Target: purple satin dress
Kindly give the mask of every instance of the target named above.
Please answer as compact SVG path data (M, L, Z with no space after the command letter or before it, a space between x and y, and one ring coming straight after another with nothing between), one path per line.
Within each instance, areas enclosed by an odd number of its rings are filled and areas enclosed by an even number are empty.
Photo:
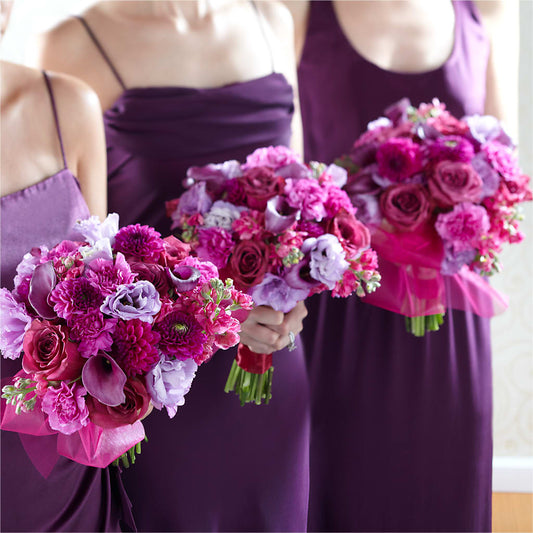
M117 468L112 467L102 469L87 467L60 456L48 478L43 478L29 459L18 434L7 431L1 431L1 531L121 531L121 525L128 531L133 527L128 503ZM76 219L89 217L90 213L81 193L78 182L67 166L51 87L45 73L45 80L50 95L65 167L57 173L29 187L1 198L1 286L11 290L17 266L24 254L30 251L32 247L43 245L50 247L65 239L76 239L82 237L71 231ZM1 359L2 382L6 381L21 369L21 360ZM37 451L44 441L54 437L40 437L24 436L24 445Z
M441 330L419 339L405 332L404 317L365 303L356 297L335 300L326 295L312 298L308 305L309 315L303 331L311 383L312 405L310 531L491 531L492 394L489 320L462 311L448 310ZM442 67L423 74L402 74L385 71L361 57L342 33L331 1L311 2L309 26L299 71L300 98L303 118L306 158L329 162L349 150L355 139L366 129L366 123L379 117L387 106L407 96L415 106L438 96L455 116L483 112L489 44L472 1L455 2L455 44L452 54Z
M290 353L285 350L274 354L273 398L268 406L247 405L241 408L237 395L224 393L224 386L237 350L220 351L198 370L196 380L174 419L170 420L165 412L154 411L144 422L148 438L135 465L122 475L133 506L133 514L140 531L302 531L306 529L309 481L309 396L304 354L298 339L299 349ZM170 234L170 222L165 213L165 201L178 197L184 190L182 184L188 167L234 159L243 161L257 147L289 143L293 105L293 90L281 73L273 73L257 79L216 88L202 89L179 87L127 88L86 23L82 21L122 86L124 92L104 115L108 154L108 188L109 212L119 212L121 225L133 223L150 224L164 235Z

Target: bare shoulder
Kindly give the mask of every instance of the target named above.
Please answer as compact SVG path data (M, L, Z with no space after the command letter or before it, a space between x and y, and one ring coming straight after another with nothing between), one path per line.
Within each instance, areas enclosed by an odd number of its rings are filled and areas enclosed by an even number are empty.
M291 14L293 19L296 26L305 23L308 13L310 6L310 0L283 0L283 4L287 7Z
M270 25L272 29L277 35L281 36L288 32L292 36L293 28L293 23L292 16L288 8L282 2L274 0L272 1L264 2L264 1L255 3L263 15Z
M492 22L496 22L504 17L511 15L515 13L518 14L519 6L519 0L476 0L475 3L484 21Z

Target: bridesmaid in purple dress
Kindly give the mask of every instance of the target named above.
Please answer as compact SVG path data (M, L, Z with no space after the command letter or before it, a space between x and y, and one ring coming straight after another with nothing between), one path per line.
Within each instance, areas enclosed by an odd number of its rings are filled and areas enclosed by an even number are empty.
M1 286L12 290L17 264L32 247L41 245L52 246L65 239L79 238L72 230L75 220L89 216L90 212L82 194L86 197L94 214L105 215L105 157L103 131L97 97L84 84L62 75L51 75L2 61L1 93L2 97L1 126L2 142L1 175L1 259L0 266ZM129 505L116 468L91 468L60 457L46 480L31 462L22 443L34 450L40 450L49 437L21 437L16 433L1 431L1 531L121 531L121 526L129 530L133 527ZM20 369L21 361L1 358L1 372L3 384ZM83 138L76 134L81 128L84 133Z
M247 154L261 146L289 144L294 113L293 83L296 77L290 13L278 2L260 3L222 0L208 2L106 2L89 9L82 19L67 20L43 38L42 63L79 76L95 88L103 105L107 140L109 209L120 214L122 224L138 222L153 225L165 235L171 230L163 203L183 193L182 183L188 167L232 159L244 160ZM302 531L306 529L308 502L308 455L309 441L308 388L303 350L298 339L298 349L290 354L285 348L274 355L273 399L268 406L241 406L236 396L222 392L236 351L220 352L197 372L199 377L173 421L164 413L152 413L145 423L149 439L134 467L124 476L138 528L145 531ZM268 308L257 308L245 324L241 339L256 351L277 351L288 344L288 331L299 332L306 308L300 306L286 317Z
M308 303L309 315L304 334L312 394L310 531L489 531L491 527L492 394L489 320L465 312L449 310L441 330L419 339L405 332L404 318L353 297L347 300L316 297ZM500 57L495 47L490 52L487 33L474 2L445 0L428 2L289 2L296 21L297 47L301 47L299 82L306 158L329 162L349 150L354 141L385 108L406 96L416 105L438 97L455 116L485 112L500 113L495 93L516 84L516 57L506 57L510 71L499 71L500 78L493 77L494 60ZM493 17L501 16L499 2L489 2ZM517 93L511 91L507 104L514 106ZM512 43L512 32L505 32Z

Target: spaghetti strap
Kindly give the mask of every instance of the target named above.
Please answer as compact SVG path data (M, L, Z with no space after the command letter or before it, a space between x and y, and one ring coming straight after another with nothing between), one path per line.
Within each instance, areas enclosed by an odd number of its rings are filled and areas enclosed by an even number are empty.
M265 23L263 15L260 12L254 0L251 0L251 3L254 9L258 19L259 25L270 54L271 64L271 68L272 72L276 72L275 71L274 59L270 41L268 38L265 26Z
M50 80L48 74L43 70L42 72L50 99L56 128L61 150L62 157L64 168L67 168L67 164L64 147L58 116L57 109L53 92Z
M126 90L127 88L122 78L114 66L106 52L89 25L85 19L81 16L77 15L73 15L74 18L78 19L85 29L87 33L100 53L102 57L108 65L111 71L123 90Z

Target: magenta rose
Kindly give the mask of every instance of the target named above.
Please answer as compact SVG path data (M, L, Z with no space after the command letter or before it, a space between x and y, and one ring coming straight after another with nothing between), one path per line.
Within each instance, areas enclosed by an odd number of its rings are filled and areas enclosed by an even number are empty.
M228 262L228 268L224 269L221 277L231 277L234 281L237 288L241 290L245 290L250 287L258 284L262 281L268 266L268 258L269 250L267 245L261 241L241 241L235 248Z
M129 378L124 387L125 401L121 404L115 407L102 404L92 396L88 396L86 400L89 411L90 420L95 424L104 428L114 428L125 425L132 424L143 417L149 409L150 397L143 382L136 378Z
M64 326L53 324L49 321L36 319L32 323L24 338L23 345L24 354L22 366L25 372L50 381L75 379L80 376L85 360L79 353L77 344L70 341L68 337L68 329Z
M430 203L426 190L423 186L414 184L404 184L392 186L386 189L380 198L380 206L384 216L396 228L405 231L412 230L416 228L426 220L429 214Z
M350 251L350 256L354 256L370 246L370 234L368 229L361 222L357 220L353 214L341 209L336 216L327 223L326 232L330 233L336 236L346 250Z
M237 178L243 187L243 192L248 201L248 206L253 209L257 209L263 211L266 207L268 200L280 194L283 189L284 184L284 180L273 172L270 168L264 167L255 167L247 170L242 178Z
M448 161L441 161L435 167L428 184L431 195L438 205L445 207L450 207L458 203L467 201L472 202L479 201L483 187L483 182L480 176L475 171L470 164L460 162Z

